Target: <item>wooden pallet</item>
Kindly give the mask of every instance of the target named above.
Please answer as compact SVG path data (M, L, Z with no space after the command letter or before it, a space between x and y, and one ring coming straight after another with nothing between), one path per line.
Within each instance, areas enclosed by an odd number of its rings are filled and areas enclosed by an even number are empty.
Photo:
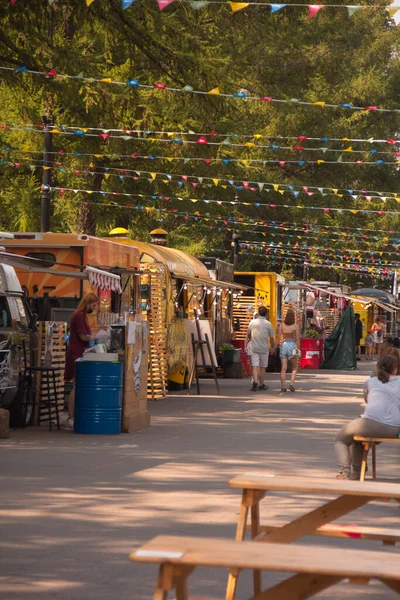
M149 275L151 288L150 309L148 316L149 338L149 366L148 389L148 400L156 400L165 397L167 393L167 369L166 346L167 333L165 323L165 299L164 292L165 286L163 282L164 275L158 273Z
M256 309L256 298L253 296L242 296L233 299L233 308L232 312L234 325L238 320L240 325L240 329L235 331L235 335L234 336L235 340L245 340L247 335L247 331L249 324L253 317L254 312ZM253 307L250 312L249 307Z
M40 425L41 422L47 421L51 418L55 418L55 401L57 401L60 414L64 407L64 371L66 355L66 344L64 338L67 331L67 323L63 322L38 322L38 357L37 366L48 366L55 367L59 369L56 374L56 384L57 398L55 398L53 389L52 376L50 378L50 396L47 385L47 374L38 373L36 377L36 385L35 389L36 393L35 416L34 415L35 424ZM44 406L40 405L39 400L46 400L50 399L52 402L51 410Z

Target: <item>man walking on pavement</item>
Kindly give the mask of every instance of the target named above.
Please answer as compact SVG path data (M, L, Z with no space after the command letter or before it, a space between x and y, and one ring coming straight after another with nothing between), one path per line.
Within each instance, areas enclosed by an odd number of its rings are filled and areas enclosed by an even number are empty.
M266 307L260 306L258 310L259 318L251 320L247 332L247 341L250 341L252 374L253 380L251 391L264 390L269 389L264 383L265 373L268 363L270 348L273 348L275 343L274 338L274 330L271 323L266 319L267 311Z

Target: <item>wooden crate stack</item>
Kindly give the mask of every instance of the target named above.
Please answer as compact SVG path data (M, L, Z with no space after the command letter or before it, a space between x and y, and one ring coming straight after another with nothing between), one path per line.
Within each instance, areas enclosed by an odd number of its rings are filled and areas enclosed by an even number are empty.
M246 338L248 326L253 316L255 309L255 296L241 296L233 299L233 320L234 324L239 321L240 326L240 330L235 331L234 338L237 340L245 340ZM253 307L250 312L249 307Z
M57 400L59 412L62 413L64 406L64 372L66 353L66 346L65 337L67 330L67 323L63 322L38 322L38 366L49 366L59 368L56 374L56 378ZM56 414L55 409L55 404L52 404L52 411L50 415L47 407L41 406L39 411L39 399L44 400L48 400L49 396L47 382L47 375L42 373L37 373L36 380L36 387L35 424L39 425L42 422L47 421L51 418L55 418ZM54 401L53 383L51 375L50 380L50 400Z
M149 336L150 346L148 388L148 400L157 400L166 396L167 392L167 369L166 342L165 305L163 279L161 274L152 274L150 277L151 293L150 302L150 310L148 316Z
M319 311L323 317L325 325L326 335L330 334L340 319L340 312L336 309L319 309Z

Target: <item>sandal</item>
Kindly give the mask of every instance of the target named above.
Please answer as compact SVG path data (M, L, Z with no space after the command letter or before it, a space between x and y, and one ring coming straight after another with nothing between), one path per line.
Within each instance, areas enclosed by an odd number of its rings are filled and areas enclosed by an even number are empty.
M350 478L347 474L342 472L337 474L336 477L337 480L348 480Z
M293 385L291 384L290 383L289 388L291 392L295 392L295 389Z
M287 389L285 388L281 388L281 393L287 392Z

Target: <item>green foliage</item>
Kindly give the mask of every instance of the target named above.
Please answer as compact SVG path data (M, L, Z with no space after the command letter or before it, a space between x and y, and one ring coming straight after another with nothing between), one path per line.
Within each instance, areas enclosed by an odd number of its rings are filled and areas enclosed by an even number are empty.
M53 194L52 230L81 231L104 236L115 226L125 226L134 238L149 241L149 231L160 224L170 232L170 244L195 255L213 254L228 261L232 257L228 234L237 229L241 242L281 243L281 248L241 249L238 267L243 270L273 270L302 279L304 261L316 265L340 250L370 250L382 264L397 261L397 251L383 237L395 238L400 225L398 216L298 209L298 206L326 207L397 211L397 201L340 198L325 190L324 196L300 194L297 200L291 195L272 191L235 190L229 187L177 185L158 175L154 181L145 173L135 180L133 170L251 181L258 181L350 189L398 190L398 171L393 165L372 166L346 165L349 160L371 160L371 149L382 150L383 146L353 144L362 153L301 152L290 149L295 144L284 136L396 138L399 127L399 114L348 111L192 95L90 82L40 77L12 72L0 72L0 123L40 124L42 116L52 111L56 124L86 127L230 133L282 136L282 140L263 138L262 144L280 144L285 150L170 143L166 137L161 141L108 139L105 143L97 137L53 136L54 150L73 154L55 155L54 186L116 193L120 196L66 192ZM178 88L188 85L206 91L218 85L222 92L232 93L241 89L278 98L398 107L400 39L397 28L384 9L363 10L348 18L347 10L326 8L310 21L306 10L289 8L273 16L263 7L252 7L233 15L213 4L198 12L179 2L160 13L155 2L138 2L124 12L119 0L96 2L87 9L85 2L32 0L1 7L0 65L13 68L23 65L44 72L54 67L57 72L126 81L134 77L148 86L158 82ZM40 191L43 136L37 132L0 130L0 147L11 147L15 152L0 151L0 206L0 227L10 229L38 229L40 225ZM308 268L313 278L334 280L342 272L342 283L363 279L366 285L384 282L355 273L342 271L341 265L370 256L350 252L338 261L337 269ZM232 162L226 165L182 158L186 157L273 160L327 160L319 165ZM293 224L284 228L254 226L256 221ZM131 154L161 156L165 160L132 159ZM345 141L324 146L345 150L351 144ZM301 244L327 249L301 251ZM325 233L315 233L315 225L326 227ZM118 168L128 171L122 180ZM354 232L367 235L362 239L354 236ZM318 140L307 145L318 147ZM162 195L166 200L150 198Z

